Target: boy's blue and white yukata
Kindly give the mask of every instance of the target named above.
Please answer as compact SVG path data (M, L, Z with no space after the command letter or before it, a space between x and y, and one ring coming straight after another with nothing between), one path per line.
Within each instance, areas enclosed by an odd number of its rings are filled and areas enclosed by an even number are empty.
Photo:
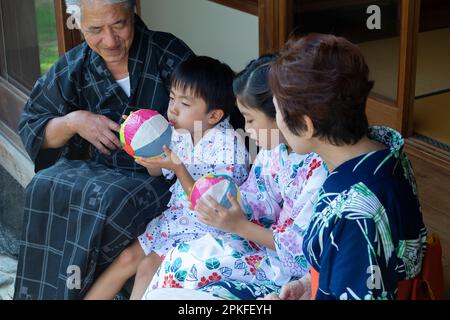
M313 212L313 204L323 183L327 177L328 171L319 156L315 154L301 155L290 153L285 145L281 145L271 150L262 150L256 159L248 180L241 187L241 206L250 221L272 231L276 250L272 250L230 233L216 235L208 234L199 239L179 245L168 253L159 270L149 287L144 298L155 288L178 288L195 289L207 287L214 292L217 283L226 282L229 289L226 294L221 294L219 297L237 295L241 292L254 298L279 290L281 286L293 278L300 278L310 270L302 251L302 231L306 230Z
M195 181L206 175L212 174L227 175L234 179L237 185L241 185L246 179L248 175L248 153L243 140L230 124L229 119L225 119L206 133L204 137L194 146L191 133L174 130L172 139L171 148L185 165ZM160 216L151 221L148 225L145 233L138 237L141 246L146 255L155 252L163 259L167 252L182 243L197 239L208 233L215 235L223 232L199 222L195 211L190 210L190 202L179 180L170 189L172 195L167 210ZM163 170L164 177L171 179L175 176L172 171Z

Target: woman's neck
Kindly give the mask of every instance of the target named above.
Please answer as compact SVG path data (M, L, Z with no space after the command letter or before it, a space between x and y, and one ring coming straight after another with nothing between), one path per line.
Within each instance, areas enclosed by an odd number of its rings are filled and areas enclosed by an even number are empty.
M369 139L368 137L363 137L359 142L354 145L335 146L327 142L318 142L318 146L315 151L323 160L326 164L331 173L337 168L348 161L371 152L382 150L387 148L382 144L377 142Z

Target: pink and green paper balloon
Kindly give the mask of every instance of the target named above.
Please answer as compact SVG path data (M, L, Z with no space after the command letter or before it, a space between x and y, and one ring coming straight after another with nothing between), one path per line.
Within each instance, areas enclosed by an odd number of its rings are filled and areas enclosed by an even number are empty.
M163 147L165 144L169 148L171 141L172 133L172 129L167 120L157 112L153 110L142 109L131 114L121 126L120 135L120 141L123 148L129 155L135 158L155 158L160 157L164 154Z

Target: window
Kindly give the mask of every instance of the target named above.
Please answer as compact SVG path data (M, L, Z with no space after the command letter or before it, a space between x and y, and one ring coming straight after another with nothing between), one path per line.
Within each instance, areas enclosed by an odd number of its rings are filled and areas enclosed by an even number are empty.
M57 39L55 24L55 12L53 4L54 0L24 0L20 1L10 0L0 0L1 10L2 28L1 36L3 44L1 76L9 82L24 92L29 92L38 78L48 70L58 58Z
M56 25L54 1L52 0L35 0L37 25L38 40L41 74L45 74L59 57L58 49Z
M400 17L399 4L397 0L367 1L341 1L319 0L305 0L301 1L294 1L294 26L299 33L306 34L311 32L328 33L347 38L361 48L371 71L371 77L375 82L374 93L393 101L397 100L397 89L399 62L400 31ZM368 29L367 24L369 16L366 9L371 5L377 5L380 10L380 29Z
M450 1L433 0L421 1L420 30L418 37L418 51L416 85L414 111L414 132L418 138L430 143L435 146L450 152L450 127L448 124L450 117L450 59Z

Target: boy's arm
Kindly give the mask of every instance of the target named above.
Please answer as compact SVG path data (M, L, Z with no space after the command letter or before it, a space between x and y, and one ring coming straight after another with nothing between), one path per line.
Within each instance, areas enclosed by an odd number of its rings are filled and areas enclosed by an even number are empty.
M153 177L159 177L163 175L162 169L160 168L147 168L148 173Z
M195 182L195 181L183 163L177 165L174 171L184 190L187 195L189 196L194 186Z
M169 170L175 173L187 195L189 195L195 183L194 179L192 177L188 171L186 167L180 160L175 153L171 151L168 147L164 146L165 157L156 159L149 159L141 158L136 160L137 163L147 168L152 177L154 172L156 174L162 175L162 168ZM160 171L153 171L157 169Z

